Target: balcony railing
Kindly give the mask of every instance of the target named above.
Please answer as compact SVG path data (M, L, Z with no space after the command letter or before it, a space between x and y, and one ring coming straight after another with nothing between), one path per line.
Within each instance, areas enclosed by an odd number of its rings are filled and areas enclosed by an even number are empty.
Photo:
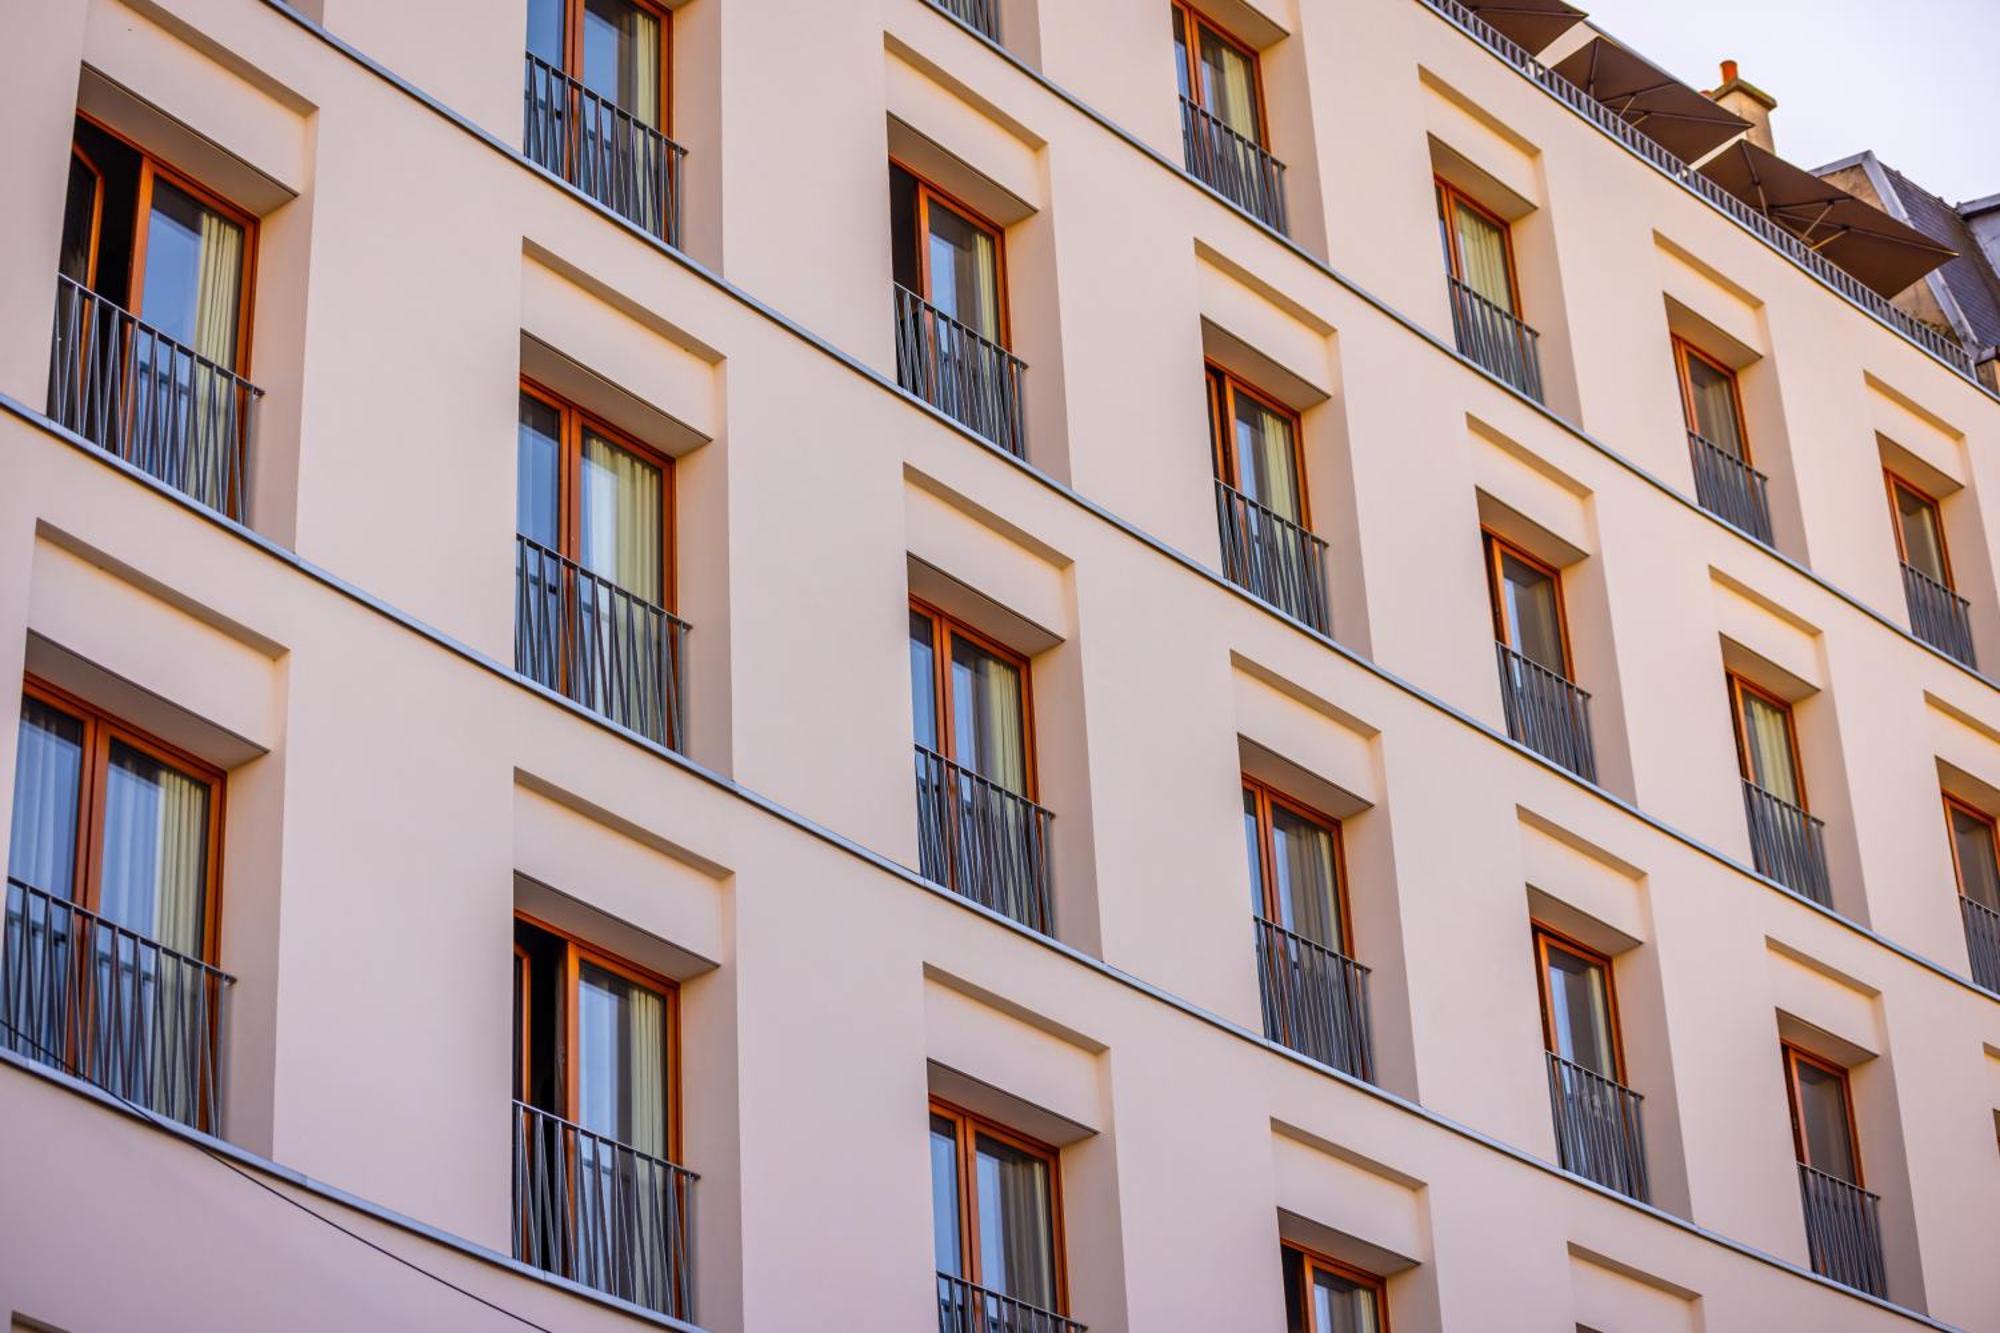
M1050 835L1053 814L1033 802L921 745L915 747L915 773L921 874L1044 935L1053 935Z
M1989 991L2000 993L2000 914L1961 894L1961 904L1972 976L1975 983Z
M996 43L1000 41L999 10L999 0L932 0L935 5Z
M1641 1113L1643 1096L1583 1066L1548 1051L1547 1056L1550 1090L1560 1162L1564 1169L1640 1201L1650 1198Z
M1496 645L1505 720L1510 737L1590 782L1597 781L1588 707L1591 695L1558 673L1550 670L1497 640Z
M1773 543L1768 501L1768 484L1765 475L1729 451L1691 431L1688 433L1698 502L1701 507L1767 547Z
M211 509L240 522L246 517L251 406L263 392L234 372L206 358L69 277L59 274L48 395L48 417L114 456L161 480Z
M973 1284L963 1279L939 1272L937 1276L938 1318L939 1333L1087 1333L1085 1325L1052 1312Z
M1026 458L1023 386L1026 362L940 310L909 289L899 285L895 287L897 375L899 384L974 432L1018 457Z
M1886 1281L1879 1220L1879 1196L1800 1162L1799 1169L1809 1250L1813 1271L1844 1285L1881 1297L1886 1295Z
M684 674L686 622L524 536L517 536L515 670L596 712L620 726L675 750L685 750Z
M1266 1038L1365 1081L1373 1082L1372 1042L1368 987L1369 969L1337 952L1294 933L1267 919L1255 918L1255 927L1262 1013Z
M1448 276L1454 332L1458 351L1509 385L1539 402L1545 401L1539 356L1539 333L1512 313L1479 293L1455 277Z
M1824 841L1824 821L1746 780L1742 784L1755 867L1759 873L1826 907L1833 905Z
M1262 222L1281 233L1288 231L1283 164L1252 140L1184 97L1180 99L1186 169L1189 173Z
M527 53L525 63L523 152L528 158L673 247L681 244L681 189L686 149L613 102L596 94L552 64Z
M1217 480L1216 491L1224 576L1256 597L1325 634L1332 632L1326 580L1326 542L1298 524Z
M1972 636L1968 601L1950 588L1905 563L1901 566L1912 631L1915 636L1971 668L1976 669L1976 659Z
M221 1132L223 1028L231 976L70 902L11 878L6 883L4 937L0 939L0 1048L62 1069L152 1113L218 1136Z
M513 1104L513 1204L515 1257L526 1264L666 1315L691 1322L694 1318L694 1173L517 1100Z
M1546 65L1457 0L1419 0L1568 107L1650 165L1725 214L1853 304L1860 307L1967 378L1977 380L1972 357L1956 338L1908 315L1800 239L1672 154L1642 131Z

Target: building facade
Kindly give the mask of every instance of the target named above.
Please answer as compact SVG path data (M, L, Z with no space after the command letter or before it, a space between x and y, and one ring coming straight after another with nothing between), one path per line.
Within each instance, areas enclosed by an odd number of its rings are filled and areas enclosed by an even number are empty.
M2000 406L1962 352L1686 163L1743 132L1727 110L1618 94L1644 63L1548 6L1429 0L427 0L55 0L0 7L0 106L0 670L16 739L0 748L8 875L0 967L0 1307L17 1328L1133 1330L2000 1329L2000 680Z

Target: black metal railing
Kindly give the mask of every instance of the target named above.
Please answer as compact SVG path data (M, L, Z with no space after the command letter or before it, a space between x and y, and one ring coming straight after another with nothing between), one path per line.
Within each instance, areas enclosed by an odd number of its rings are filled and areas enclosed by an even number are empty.
M1510 311L1487 298L1457 278L1448 275L1454 333L1458 351L1506 383L1539 402L1545 401L1539 357L1539 333Z
M262 390L65 275L58 276L47 412L50 418L114 456L150 474L211 509L239 522L246 519L251 408Z
M1018 457L1026 457L1023 381L1027 364L1006 349L935 307L909 288L895 286L897 375L899 384L976 433Z
M595 93L557 67L532 54L525 55L524 156L672 246L681 244L681 190L686 149L615 103Z
M1186 171L1251 215L1281 233L1288 231L1284 165L1254 141L1185 97L1181 97L1181 114Z
M1052 876L1050 837L1053 814L1024 797L920 745L915 747L915 776L921 874L1044 935L1053 935Z
M672 749L685 750L684 670L687 623L658 605L633 594L529 538L517 535L515 671L580 703L617 724Z
M1972 357L1958 339L1903 312L1811 246L1674 155L1634 125L1563 77L1457 0L1419 0L1642 160L1726 215L1853 304L1861 308L1968 379L1977 379Z
M4 937L0 937L0 1048L64 1070L153 1113L219 1136L221 1131L223 1031L227 994L235 979L199 959L183 954L64 899L9 877L6 883Z
M1497 640L1496 648L1506 725L1511 738L1591 782L1596 782L1595 756L1589 716L1590 694L1563 677Z
M694 1190L698 1177L683 1167L592 1132L572 1122L516 1100L513 1104L513 1205L515 1257L526 1264L677 1319L694 1320Z
M1879 1220L1879 1196L1800 1162L1799 1167L1809 1251L1814 1271L1843 1285L1881 1297L1886 1295L1886 1279Z
M996 43L1000 41L999 0L931 0L937 7L952 15Z
M1688 432L1698 502L1701 507L1768 547L1773 541L1768 501L1768 485L1766 476L1733 453L1692 431Z
M1265 918L1254 918L1263 1022L1266 1038L1365 1081L1373 1081L1372 1040L1367 967L1335 951L1296 934Z
M1961 905L1972 977L1975 983L1991 992L2000 993L2000 914L1961 894Z
M1755 867L1759 873L1826 907L1833 905L1825 847L1823 821L1746 779L1742 785Z
M982 1287L960 1278L939 1272L937 1276L938 1333L1087 1333L1085 1325L1050 1311Z
M1970 619L1969 602L1949 587L1905 563L1901 567L1912 631L1915 636L1971 668L1977 669Z
M1224 576L1256 597L1325 634L1332 633L1326 578L1326 542L1301 526L1218 480L1216 490Z
M1649 1190L1641 1112L1643 1096L1583 1066L1548 1051L1547 1058L1551 1098L1560 1163L1564 1169L1640 1201L1648 1201Z

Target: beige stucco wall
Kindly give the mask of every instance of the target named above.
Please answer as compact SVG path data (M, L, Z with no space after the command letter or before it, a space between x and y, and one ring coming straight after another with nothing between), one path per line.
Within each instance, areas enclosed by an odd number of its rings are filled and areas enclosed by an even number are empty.
M1071 1311L1094 1329L1278 1328L1280 1210L1402 1258L1389 1301L1402 1329L1911 1327L1911 1319L1810 1278L1778 1056L1779 1032L1816 1028L1850 1054L1868 1184L1882 1194L1892 1300L1952 1326L2000 1328L2000 1157L1994 1145L2000 1002L1971 988L1938 803L1940 763L2000 788L1996 687L1909 639L1879 470L1887 447L1914 454L1952 485L1945 516L1983 657L1999 662L2000 407L1599 135L1412 0L1243 1L1273 27L1274 146L1296 152L1293 250L1140 150L1179 157L1165 18L1155 0L1040 1L1034 55L1068 100L918 1L689 0L676 19L676 132L691 149L686 264L517 161L520 3L323 4L333 40L262 0L65 0L0 10L0 124L0 394L0 681L53 644L250 746L229 775L221 965L237 975L228 1124L242 1148L480 1248L508 1246L509 919L532 880L682 979L687 1164L700 1173L700 1316L715 1330L927 1326L932 1306L923 1105L932 1061L1084 1128L1063 1153ZM289 197L263 216L251 377L263 385L252 542L40 424L65 153L83 66L193 127ZM60 1326L270 1327L289 1298L331 1327L491 1324L117 1112L7 1065L0 1089L0 1307ZM511 678L514 410L524 333L600 374L667 427L678 466L678 607L693 625L690 768ZM914 556L1032 625L1040 793L1056 816L1058 949L915 882L903 615ZM983 448L892 388L885 165L892 113L1017 195L1029 210L1008 232L1015 345L1029 361L1030 468ZM1374 970L1384 1097L1263 1045L1245 902L1237 783L1246 739L1345 794L1357 952ZM1200 367L1218 329L1299 384L1315 516L1332 549L1337 649L1221 584ZM1662 1216L1555 1173L1529 915L1570 912L1623 938L1617 976ZM1587 788L1503 741L1478 534L1497 503L1562 543L1580 684L1592 691L1607 791ZM1451 355L1429 179L1440 143L1531 206L1517 226L1527 318L1543 331L1557 420ZM1839 921L1752 877L1724 693L1725 659L1795 681L1809 790L1828 823ZM1668 336L1691 319L1739 347L1751 433L1773 476L1782 561L1695 510ZM554 1327L608 1320L585 1299L370 1218L371 1235ZM89 1249L144 1265L121 1285L52 1258Z

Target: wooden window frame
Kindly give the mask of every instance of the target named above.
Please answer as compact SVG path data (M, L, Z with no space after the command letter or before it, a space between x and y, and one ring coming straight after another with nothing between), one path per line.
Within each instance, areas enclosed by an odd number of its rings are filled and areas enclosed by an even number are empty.
M1304 1333L1332 1333L1317 1328L1312 1297L1315 1270L1323 1271L1368 1290L1373 1300L1378 1333L1390 1333L1389 1305L1386 1296L1386 1278L1288 1240L1281 1240L1281 1253L1286 1263L1298 1264Z
M1277 924L1275 869L1276 861L1273 810L1281 807L1330 833L1333 848L1334 898L1340 926L1339 953L1353 959L1352 924L1348 900L1344 840L1340 820L1283 793L1274 787L1245 773L1240 776L1242 789L1254 795L1264 919Z
M909 609L930 619L932 625L933 683L932 704L936 711L937 754L956 765L961 762L956 754L952 720L950 640L956 635L1016 668L1021 682L1021 701L1025 779L1026 792L1019 793L1031 803L1039 803L1031 664L1028 658L921 598L910 596Z
M1908 560L1901 508L1898 502L1898 491L1906 492L1930 510L1937 539L1944 587L1955 592L1955 583L1943 519L1941 503L1938 498L1886 467L1883 473L1888 496L1896 549L1900 563L1907 565Z
M1941 794L1945 817L1947 837L1953 863L1955 880L1960 897L1966 897L1964 873L1959 852L1958 841L1952 819L1954 812L1961 813L1986 826L1995 851L1996 863L2000 863L2000 821L1964 800L1947 792Z
M1506 610L1506 599L1502 596L1504 556L1510 556L1548 577L1554 588L1559 639L1562 653L1564 679L1574 682L1575 678L1570 635L1567 625L1567 610L1561 569L1537 557L1483 524L1481 530L1485 551L1490 606L1494 617L1494 628L1500 642L1512 648L1510 619Z
M1802 1164L1824 1173L1825 1167L1808 1161L1800 1111L1797 1069L1800 1064L1807 1064L1836 1077L1839 1083L1848 1128L1853 1183L1857 1188L1866 1189L1861 1144L1855 1112L1850 1075L1847 1069L1788 1041L1780 1041L1796 1158Z
M1754 457L1743 404L1743 397L1738 372L1676 333L1672 338L1677 379L1682 401L1685 429L1690 433L1699 434L1689 359L1698 360L1725 377L1729 381L1731 402L1741 453L1741 461L1748 467L1754 467ZM1709 441L1720 448L1720 442Z
M113 740L204 785L208 792L208 822L204 851L203 908L200 961L214 967L220 956L222 904L221 869L226 778L224 770L127 723L103 709L30 673L24 679L21 692L81 723L84 729L75 836L76 880L70 902L93 913L101 910L103 857L100 850L107 801L104 792ZM53 896L53 888L36 886Z
M995 278L999 323L999 344L1004 350L1012 347L1009 290L1004 227L933 181L905 160L891 155L890 164L911 177L914 186L912 215L920 289L918 293L926 303L935 305L928 244L930 207L934 203L992 239L995 251Z
M1810 813L1810 807L1797 734L1795 713L1791 703L1733 671L1725 673L1729 684L1732 718L1741 778L1756 785L1750 758L1750 744L1747 732L1747 716L1743 701L1744 694L1752 695L1782 711L1786 721L1788 748L1794 783L1798 796L1797 809Z
M518 390L558 413L558 555L580 565L582 439L586 430L657 468L661 475L661 608L672 614L676 612L676 496L675 459L659 450L641 442L539 382L522 375Z
M1587 945L1568 934L1537 920L1531 920L1537 967L1537 981L1546 1051L1557 1055L1552 999L1549 986L1549 951L1555 949L1600 969L1603 974L1612 1048L1613 1080L1622 1086L1628 1086L1622 1036L1622 1027L1617 999L1614 962L1612 956Z
M1243 493L1234 447L1235 401L1239 394L1285 418L1290 431L1294 474L1298 486L1299 526L1307 532L1313 531L1301 414L1211 359L1204 359L1204 381L1210 416L1212 457L1217 478L1234 490Z
M81 163L95 180L91 213L91 223L86 255L84 286L95 292L97 265L102 229L102 221L105 193L104 175L102 170L83 147L72 138L72 157Z
M1519 321L1523 309L1518 280L1518 270L1510 222L1476 200L1440 175L1433 176L1439 207L1439 216L1444 228L1451 269L1450 276L1466 284L1460 243L1452 210L1457 207L1464 207L1494 225L1502 233L1511 308L1508 313Z
M683 1160L681 1079L680 998L678 982L608 952L575 933L526 912L516 911L515 920L558 941L564 947L559 993L563 1042L558 1071L561 1086L562 1118L580 1125L578 1061L579 993L582 966L586 963L658 995L664 1004L665 1113L667 1117L666 1160L677 1164ZM530 1036L533 1020L532 990L523 1008L522 1031L516 1036L523 1052L523 1075L530 1070ZM526 1103L525 1088L517 1085L514 1095ZM531 959L527 971L532 978Z
M1052 1314L1068 1314L1066 1241L1064 1229L1060 1150L948 1101L932 1096L928 1104L929 1113L954 1122L956 1189L959 1218L960 1267L966 1281L984 1288L979 1263L976 1152L976 1136L983 1135L1042 1160L1046 1165L1050 1189L1050 1241L1053 1258L1055 1301Z
M1180 25L1189 64L1185 70L1191 103L1221 120L1221 116L1208 104L1199 74L1200 58L1200 34L1204 29L1248 59L1251 68L1258 115L1258 147L1268 153L1270 149L1270 122L1259 50L1193 6L1180 0L1173 0L1171 6Z
M660 109L658 132L665 137L672 138L672 73L673 69L672 10L654 0L626 0L636 8L652 15L658 21L660 37L658 100ZM579 84L583 83L583 17L586 0L562 0L563 16L563 39L562 66L564 74Z
M251 213L158 159L134 140L80 109L75 117L131 149L138 156L140 167L135 195L133 228L125 307L135 318L144 320L143 297L150 214L155 182L162 179L242 229L244 248L238 306L234 373L246 379L250 377L250 352L258 249L258 219ZM72 153L81 158L97 177L97 191L93 206L92 242L87 267L93 292L98 266L98 248L105 191L103 173L72 138Z

